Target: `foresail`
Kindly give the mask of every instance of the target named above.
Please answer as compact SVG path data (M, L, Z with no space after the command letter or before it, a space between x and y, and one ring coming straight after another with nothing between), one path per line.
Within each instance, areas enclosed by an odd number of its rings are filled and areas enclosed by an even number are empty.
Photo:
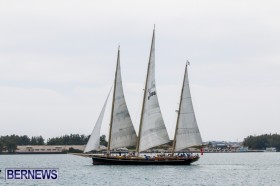
M94 150L98 150L100 145L100 133L102 121L104 116L105 110L107 103L111 90L110 90L105 102L99 116L97 121L92 132L87 144L85 148L84 153L87 152Z
M123 90L120 65L120 53L118 50L118 55L116 73L115 95L114 101L113 116L112 126L110 150L113 149L121 147L126 147L135 146L136 144L137 138L136 134L126 103L123 91Z
M187 67L186 65L185 74L185 75L183 87L181 98L181 103L178 119L178 130L177 128L175 151L178 151L189 147L201 145L202 141L199 129L197 123L195 115L191 98L189 83L188 76Z
M140 140L138 150L140 152L159 145L167 143L170 141L168 135L162 116L158 100L155 82L155 40L154 36L155 34L153 31L153 36L150 54L148 71L146 83L145 95L143 103L142 118L140 134Z

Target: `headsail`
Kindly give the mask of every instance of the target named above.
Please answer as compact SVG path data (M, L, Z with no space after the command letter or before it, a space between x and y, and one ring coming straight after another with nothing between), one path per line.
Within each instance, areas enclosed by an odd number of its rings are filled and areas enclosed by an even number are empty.
M87 152L94 150L98 150L98 149L100 145L100 133L102 121L104 116L105 110L107 103L111 90L111 88L104 104L100 114L96 123L89 139L84 151L84 153Z
M168 135L162 116L158 101L156 88L155 81L155 29L153 35L150 54L145 89L141 117L139 133L139 139L137 151L140 152L159 145L167 143L170 141Z
M187 64L185 70L185 74L184 79L181 96L180 105L177 122L177 127L175 133L175 140L174 138L175 145L174 150L176 151L184 149L189 147L201 145L202 141L199 129L197 123L195 115L191 98L189 83L188 77Z
M134 146L136 145L137 138L136 134L126 103L123 91L123 90L120 65L120 52L118 49L118 54L116 71L115 80L114 95L113 102L114 100L112 111L112 121L111 128L112 126L111 133L111 137L110 150L113 149L121 147L125 147Z

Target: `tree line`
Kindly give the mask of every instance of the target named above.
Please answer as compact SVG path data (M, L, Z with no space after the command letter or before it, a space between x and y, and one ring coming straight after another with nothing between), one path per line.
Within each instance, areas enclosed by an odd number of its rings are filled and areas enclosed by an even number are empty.
M83 145L87 144L88 138L89 140L90 135L86 136L87 135L71 134L69 135L65 135L58 137L50 138L48 139L46 144L49 145Z
M262 134L264 135L255 136L249 135L251 136L246 137L243 142L243 145L249 148L249 149L256 150L265 150L266 148L275 147L279 152L280 148L280 135L278 134Z
M33 136L30 138L26 135L21 136L15 135L14 134L12 135L0 136L0 152L4 151L8 151L10 153L16 152L15 151L18 145L42 145L46 144L43 142L45 141L42 136Z
M26 145L84 145L88 142L90 135L86 135L74 134L59 136L61 137L48 138L46 143L45 144L45 139L41 136L32 136L31 138L26 135L21 136L13 134L13 135L0 136L0 153L4 151L8 151L9 153L13 153L17 150L17 146ZM100 139L100 145L108 146L107 145L108 141L107 143L106 136L101 134Z

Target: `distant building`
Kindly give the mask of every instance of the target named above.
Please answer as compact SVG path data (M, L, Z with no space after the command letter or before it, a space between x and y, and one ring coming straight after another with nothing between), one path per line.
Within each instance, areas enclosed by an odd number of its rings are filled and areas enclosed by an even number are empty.
M71 148L76 149L83 151L84 151L85 147L85 145L30 145L26 146L17 146L16 154L17 153L51 153L61 153L65 151L67 151Z
M266 150L264 151L269 152L277 152L277 149L274 147L269 147L271 148L266 148Z
M249 151L248 147L240 147L239 150L239 152L245 152Z
M235 142L219 141L210 141L207 143L206 141L204 144L204 152L240 152L240 149L242 149L242 143L240 142Z

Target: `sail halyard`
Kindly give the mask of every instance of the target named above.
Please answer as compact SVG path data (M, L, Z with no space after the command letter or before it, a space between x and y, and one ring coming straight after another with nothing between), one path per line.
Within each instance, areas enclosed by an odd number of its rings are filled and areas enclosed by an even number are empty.
M170 142L168 135L161 113L157 96L155 81L155 28L153 34L149 60L145 87L140 121L138 140L137 147L137 153L148 149L157 146Z
M177 119L177 121L173 146L172 152L178 151L189 147L197 146L202 144L202 141L199 129L197 123L195 115L191 98L190 88L189 86L188 73L187 69L188 67L188 63L185 68L185 72L182 90L181 95L179 111Z
M102 122L104 115L108 99L111 92L111 88L107 97L100 113L93 130L87 144L85 148L84 153L94 150L98 150L100 145L100 133Z

